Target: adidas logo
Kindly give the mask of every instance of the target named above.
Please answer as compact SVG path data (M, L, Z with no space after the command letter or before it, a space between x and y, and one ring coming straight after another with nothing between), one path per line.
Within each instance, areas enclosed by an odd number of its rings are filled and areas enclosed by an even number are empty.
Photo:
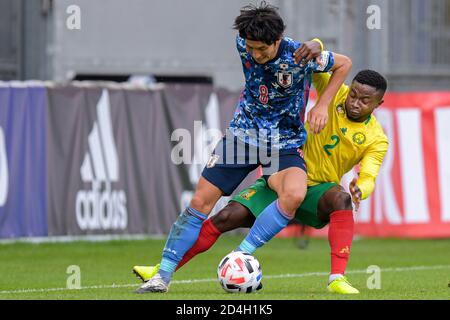
M6 151L6 146L4 134L2 129L0 126L0 207L5 205L7 199L8 191L8 167Z
M76 219L79 227L83 230L98 230L123 229L127 228L128 216L126 205L126 193L122 190L112 190L112 183L119 181L119 161L113 134L108 90L104 89L97 105L97 116L98 120L94 123L93 128L88 137L88 144L89 148L85 156L80 169L81 178L84 183L91 183L91 190L79 190L76 197Z

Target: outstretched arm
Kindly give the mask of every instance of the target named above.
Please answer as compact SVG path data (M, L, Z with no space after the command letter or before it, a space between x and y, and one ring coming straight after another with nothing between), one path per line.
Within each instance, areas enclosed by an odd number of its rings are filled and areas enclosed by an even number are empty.
M360 201L366 199L372 192L375 186L375 180L378 174L384 158L386 153L388 149L388 140L382 140L374 146L367 151L360 163L360 170L358 178L354 178L350 184L349 189L351 193L353 202L355 203L357 209L359 205Z

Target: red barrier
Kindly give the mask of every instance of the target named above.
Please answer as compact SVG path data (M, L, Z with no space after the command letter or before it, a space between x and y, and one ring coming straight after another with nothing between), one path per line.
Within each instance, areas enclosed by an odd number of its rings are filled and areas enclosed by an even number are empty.
M371 197L363 203L356 217L356 233L364 236L397 237L431 237L435 238L450 237L450 98L450 92L434 92L430 93L390 93L386 95L384 105L376 112L376 116L382 125L390 141L390 147L379 176L375 190Z

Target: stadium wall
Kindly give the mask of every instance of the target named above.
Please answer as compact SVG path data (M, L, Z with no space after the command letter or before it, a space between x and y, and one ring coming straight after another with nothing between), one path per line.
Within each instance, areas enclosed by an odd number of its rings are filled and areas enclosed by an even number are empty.
M0 87L0 238L14 239L28 237L98 235L155 235L166 234L180 211L189 201L204 165L214 144L226 127L235 109L240 93L206 85L168 85L153 87L132 87L128 85L83 82L66 85L56 85L52 83L3 83ZM390 139L390 148L385 160L373 195L361 205L359 212L355 214L357 234L365 236L390 237L450 237L450 135L446 127L450 120L450 92L414 93L392 93L387 94L384 105L375 113ZM344 177L344 187L358 170ZM251 174L240 186L247 185L256 177ZM228 199L224 198L215 208L221 208Z
M68 81L88 75L99 77L142 75L200 77L212 78L216 86L237 90L243 85L241 65L235 49L235 31L231 27L242 6L260 1L250 0L205 1L201 0L135 0L125 3L121 0L98 1L82 0L35 1L15 0L2 0L0 6L0 80L29 79ZM300 41L320 37L328 50L344 53L353 59L353 69L349 79L360 70L368 68L379 71L388 78L390 90L401 91L423 91L448 90L450 86L450 6L449 0L407 0L397 1L375 0L270 0L273 5L278 6L287 26L286 35ZM80 29L67 27L71 15L69 8L75 4L80 10ZM372 28L367 25L378 11L379 25Z

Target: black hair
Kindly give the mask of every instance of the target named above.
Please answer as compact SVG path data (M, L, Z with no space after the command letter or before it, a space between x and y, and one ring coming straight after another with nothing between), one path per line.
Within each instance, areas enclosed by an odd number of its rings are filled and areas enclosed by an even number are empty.
M252 5L248 5L240 9L240 15L235 20L233 28L239 31L239 36L245 39L264 42L268 45L271 45L282 37L285 27L283 20L278 12L278 8L270 5L263 1L258 6Z
M368 85L377 89L377 91L381 91L383 93L386 91L387 87L387 81L382 75L375 71L371 70L362 70L357 73L353 80L365 85Z

